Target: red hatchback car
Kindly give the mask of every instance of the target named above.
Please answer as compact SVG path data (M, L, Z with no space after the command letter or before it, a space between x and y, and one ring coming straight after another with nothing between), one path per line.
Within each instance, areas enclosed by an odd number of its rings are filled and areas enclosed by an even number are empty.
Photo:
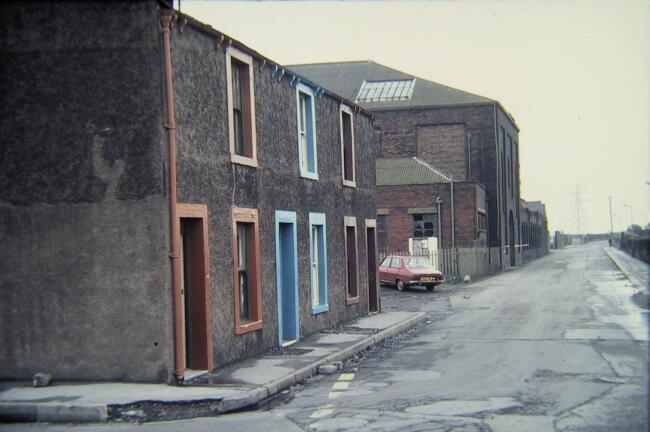
M387 256L381 263L379 267L379 274L380 282L388 284L394 284L400 292L407 286L424 286L429 291L433 291L436 286L444 281L444 277L442 273L433 267L428 258L424 256Z

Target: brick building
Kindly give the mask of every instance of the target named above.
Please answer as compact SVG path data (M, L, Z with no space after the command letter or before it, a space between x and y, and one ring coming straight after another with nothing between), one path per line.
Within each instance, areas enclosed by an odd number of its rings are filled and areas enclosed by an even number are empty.
M521 200L520 205L520 213L523 257L524 261L529 261L548 254L550 245L549 240L548 224L545 206L541 201L529 201Z
M413 242L423 239L434 237L437 243L435 248L451 248L453 243L458 247L471 247L477 245L485 245L487 241L487 228L486 197L484 188L475 181L454 182L449 176L417 157L404 158L378 158L376 163L377 224L379 249L384 252L399 252L413 250Z
M406 157L415 156L444 171L456 182L474 181L484 185L487 197L488 240L490 247L499 247L501 253L490 260L498 260L502 268L516 265L521 259L520 245L519 168L519 150L518 127L514 120L498 101L469 93L426 80L370 61L295 65L291 69L316 81L369 110L375 114L375 125L381 132L377 153L379 158Z
M0 40L3 138L0 161L0 345L0 379L29 379L34 372L50 371L57 380L105 380L171 382L184 379L189 370L215 369L378 309L375 246L375 133L369 112L285 68L217 30L172 10L167 2L150 0L135 2L4 2L0 7L5 32Z

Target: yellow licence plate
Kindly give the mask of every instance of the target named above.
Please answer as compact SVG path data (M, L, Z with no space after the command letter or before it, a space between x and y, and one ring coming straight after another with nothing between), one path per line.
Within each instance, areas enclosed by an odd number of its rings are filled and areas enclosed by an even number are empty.
M420 281L425 282L429 282L434 281L434 278L432 277L422 277L421 276Z

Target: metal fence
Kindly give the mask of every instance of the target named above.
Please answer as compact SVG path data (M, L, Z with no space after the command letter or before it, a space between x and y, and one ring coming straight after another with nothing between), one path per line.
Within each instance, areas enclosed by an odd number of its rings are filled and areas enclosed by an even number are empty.
M500 247L492 248L470 248L440 249L429 251L428 256L433 266L443 273L446 281L455 281L462 280L467 274L472 278L500 271ZM380 252L381 261L385 257L391 255L410 255L409 251L402 251L398 252Z
M548 251L544 249L540 248L533 248L525 247L522 252L522 258L524 263L537 259L549 253L548 252Z

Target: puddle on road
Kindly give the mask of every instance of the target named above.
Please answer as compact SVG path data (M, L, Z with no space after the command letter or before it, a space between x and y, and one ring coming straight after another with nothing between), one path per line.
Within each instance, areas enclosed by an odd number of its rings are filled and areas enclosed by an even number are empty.
M588 302L593 309L599 322L617 324L626 330L634 340L643 341L648 341L648 311L634 303L633 296L639 291L626 278L620 279L623 275L619 270L609 272L600 272L592 274L589 281L596 289L596 295L589 298Z
M513 398L507 397L495 397L484 400L449 400L436 402L429 404L416 406L408 408L404 411L415 414L454 416L463 415L469 415L483 412L498 411L510 408L519 407L524 404Z
M551 431L555 430L553 424L554 420L553 416L509 415L494 415L485 419L485 422L493 432L510 432L514 431L519 432L528 432Z

